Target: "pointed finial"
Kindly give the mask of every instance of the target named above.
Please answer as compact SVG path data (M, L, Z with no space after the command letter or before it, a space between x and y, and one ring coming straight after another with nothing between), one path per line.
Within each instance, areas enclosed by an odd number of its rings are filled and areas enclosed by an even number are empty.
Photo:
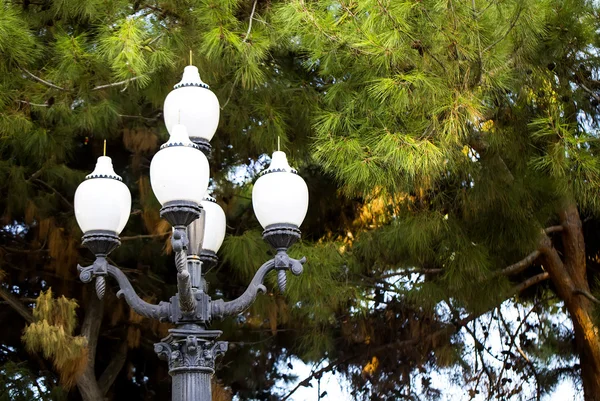
M278 136L277 146L277 150L280 151L280 136Z
M104 141L103 156L106 156L106 138Z
M193 53L191 49L190 48L189 54L189 58L190 60L189 65L193 65Z

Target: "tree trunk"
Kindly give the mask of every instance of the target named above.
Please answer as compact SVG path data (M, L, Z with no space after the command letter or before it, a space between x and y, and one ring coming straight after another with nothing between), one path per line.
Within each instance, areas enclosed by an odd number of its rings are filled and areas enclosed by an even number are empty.
M562 242L564 251L562 260L547 236L542 247L544 269L548 271L559 295L563 300L573 322L576 348L580 358L581 374L583 385L585 401L600 401L600 337L596 326L593 321L593 305L591 300L583 294L589 294L589 288L586 271L586 258L582 224L576 205L572 202L559 213L562 227Z
M82 326L81 334L87 338L88 344L88 363L86 369L77 381L77 386L84 401L103 401L104 398L98 383L95 372L95 358L99 332L102 320L104 304L102 300L99 300L94 291L91 290L89 298L90 300L85 308L86 314Z

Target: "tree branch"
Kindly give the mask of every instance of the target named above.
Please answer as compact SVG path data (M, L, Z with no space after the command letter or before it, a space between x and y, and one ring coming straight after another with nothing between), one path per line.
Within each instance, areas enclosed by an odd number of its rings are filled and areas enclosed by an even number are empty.
M127 358L127 342L123 341L120 346L118 351L116 352L111 361L104 371L100 377L98 381L98 385L103 396L106 394L114 382L124 365Z
M127 84L129 83L137 80L143 78L143 74L142 76L139 76L131 78L121 81L97 86L91 89L94 91L109 88Z
M521 272L530 265L538 258L541 253L539 250L535 250L519 262L513 264L508 266L501 271L500 274L505 275L510 275L517 274Z
M514 288L514 293L516 293L521 292L530 287L549 278L550 274L547 272L543 272L526 280L515 287Z
M37 179L33 179L33 181L43 186L59 197L64 203L72 209L74 208L73 204L63 196L60 192L56 190L51 186L45 182L41 180L36 178Z
M548 234L556 232L561 232L564 230L564 226L560 225L554 225L556 226L551 226L544 229L544 231L547 235Z
M85 370L77 380L77 386L84 401L98 401L103 399L95 374L95 358L100 328L103 316L104 303L96 295L93 291L89 293L89 302L85 309L85 317L82 325L81 334L87 339L88 353L88 362Z
M483 50L483 54L489 50L505 39L508 35L514 28L515 27L518 20L523 9L523 6L519 6L519 9L516 14L515 17L511 23L511 24L507 30L503 35L490 45Z
M600 300L599 300L595 297L588 291L583 289L575 289L574 291L573 289L573 294L581 295L586 297L587 298L591 301L597 304L600 304Z
M24 104L31 106L42 107L49 107L49 105L48 104L44 104L34 103L28 101L22 100L18 100L19 103Z
M24 305L21 301L7 290L0 285L0 298L4 299L11 307L29 323L33 323L33 316L29 308Z
M18 67L33 79L38 82L55 89L63 91L69 91L69 90L56 85L56 84L50 82L38 77L26 69L22 67Z
M140 115L129 115L119 114L117 115L121 118L125 118L140 119L150 122L152 122L157 121L160 115L156 117L151 118L142 116Z
M244 44L247 40L251 32L254 15L257 3L257 0L254 0L253 6L252 9L249 20L249 24L247 32L243 40L243 42Z

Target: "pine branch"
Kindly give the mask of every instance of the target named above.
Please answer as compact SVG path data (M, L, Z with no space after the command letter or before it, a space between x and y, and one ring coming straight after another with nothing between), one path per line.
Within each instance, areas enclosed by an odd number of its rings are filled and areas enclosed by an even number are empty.
M94 91L109 88L128 84L129 83L135 81L144 77L143 75L127 79L122 81L97 86L91 89Z
M251 32L254 15L257 3L257 0L254 0L253 6L252 9L249 20L249 24L247 32L242 42L245 43L247 40Z
M55 84L38 77L26 69L22 67L18 67L33 79L45 85L58 90L65 91L70 91Z
M494 42L483 50L483 54L484 53L491 49L506 38L510 32L514 29L518 20L519 19L523 9L523 6L519 6L519 8L514 18L506 32Z
M0 285L0 298L4 299L11 307L29 323L31 323L34 321L33 316L30 310L16 297L7 290Z

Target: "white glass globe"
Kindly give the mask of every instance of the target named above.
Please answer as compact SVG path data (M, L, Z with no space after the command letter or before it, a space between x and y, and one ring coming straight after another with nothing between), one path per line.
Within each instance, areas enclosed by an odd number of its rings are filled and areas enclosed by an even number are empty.
M202 249L212 251L217 253L223 242L226 230L226 217L222 208L217 204L215 199L209 196L208 196L201 202L205 215L204 238L202 246Z
M190 141L185 126L176 124L172 129L169 141L162 146L152 159L150 167L150 179L152 188L156 197L162 205L172 201L189 201L200 204L208 187L209 177L209 165L205 155Z
M171 134L173 128L178 124L184 125L188 130L189 137L193 139L198 138L203 138L210 142L215 133L219 122L220 110L219 102L216 96L200 78L197 67L193 66L186 66L183 74L182 81L174 86L174 90L169 93L164 102L164 118L167 129Z
M263 228L273 224L286 223L300 226L306 215L308 207L308 188L303 179L289 166L285 153L277 150L273 155L269 168L263 172L254 185L252 196L252 202L255 215Z
M130 191L113 169L111 158L106 156L100 156L98 160L95 169L78 187L75 194L74 205L76 219L83 233L98 230L114 232L118 235L123 229L127 222L131 211L131 196Z

